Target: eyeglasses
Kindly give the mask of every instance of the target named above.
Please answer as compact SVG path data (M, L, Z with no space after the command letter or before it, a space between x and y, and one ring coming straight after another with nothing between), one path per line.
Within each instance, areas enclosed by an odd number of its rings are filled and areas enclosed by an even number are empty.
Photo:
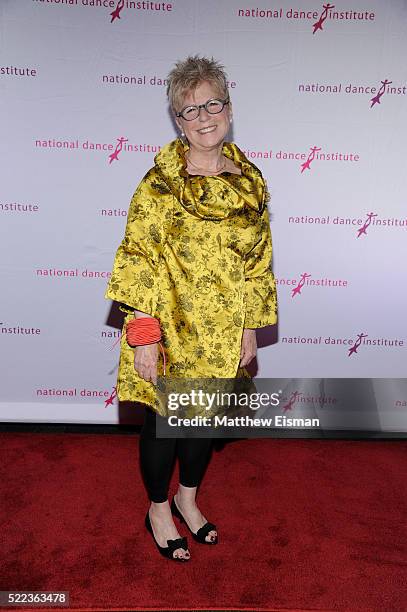
M223 109L225 105L229 103L229 99L225 100L217 99L209 99L205 104L197 105L191 105L186 107L176 114L177 117L181 117L187 121L190 121L198 118L200 114L201 109L204 108L208 114L216 114L220 113Z

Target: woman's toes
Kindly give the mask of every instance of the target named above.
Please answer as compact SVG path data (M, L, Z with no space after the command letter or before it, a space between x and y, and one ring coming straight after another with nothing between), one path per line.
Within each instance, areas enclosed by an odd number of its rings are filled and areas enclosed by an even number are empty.
M215 531L210 531L206 538L206 540L210 542L211 541L215 541L217 536L217 532Z
M190 554L189 551L184 551L184 549L176 549L178 550L174 551L174 557L179 558L184 558L188 559L190 558Z

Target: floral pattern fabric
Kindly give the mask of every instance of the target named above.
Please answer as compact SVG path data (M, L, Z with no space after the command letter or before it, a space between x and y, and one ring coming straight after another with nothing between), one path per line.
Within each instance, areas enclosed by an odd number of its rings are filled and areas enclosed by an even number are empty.
M223 143L223 154L241 168L241 175L225 172L216 176L194 176L187 173L185 154L189 146L178 138L161 149L155 158L155 164L142 179L131 200L124 238L117 250L105 297L120 302L120 309L126 313L123 329L117 385L119 400L146 403L163 416L168 416L167 408L153 384L142 379L134 368L134 349L126 343L125 327L135 308L159 319L167 364L166 374L172 377L195 378L234 378L238 375L243 328L257 328L277 323L277 301L275 281L271 266L272 258L272 245L267 204L268 195L265 182L259 169L249 161L234 143ZM158 365L158 375L163 376L161 355Z

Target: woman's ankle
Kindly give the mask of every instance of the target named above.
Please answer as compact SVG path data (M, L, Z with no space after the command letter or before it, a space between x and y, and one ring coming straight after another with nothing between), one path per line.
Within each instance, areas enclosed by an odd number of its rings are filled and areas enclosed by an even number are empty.
M191 490L187 491L185 491L185 487L184 486L184 490L178 490L174 497L176 498L175 500L176 504L177 502L181 505L196 505L196 489L195 487L193 493Z
M161 514L163 515L168 513L169 509L169 503L168 498L166 501L162 502L155 502L151 500L150 501L150 511L156 514Z

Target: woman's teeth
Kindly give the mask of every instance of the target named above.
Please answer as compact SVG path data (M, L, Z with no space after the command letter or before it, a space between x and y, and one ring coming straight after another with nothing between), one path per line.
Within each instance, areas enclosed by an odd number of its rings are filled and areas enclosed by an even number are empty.
M197 131L202 134L203 134L211 132L215 130L216 128L216 126L212 126L210 127L204 128L200 130Z

